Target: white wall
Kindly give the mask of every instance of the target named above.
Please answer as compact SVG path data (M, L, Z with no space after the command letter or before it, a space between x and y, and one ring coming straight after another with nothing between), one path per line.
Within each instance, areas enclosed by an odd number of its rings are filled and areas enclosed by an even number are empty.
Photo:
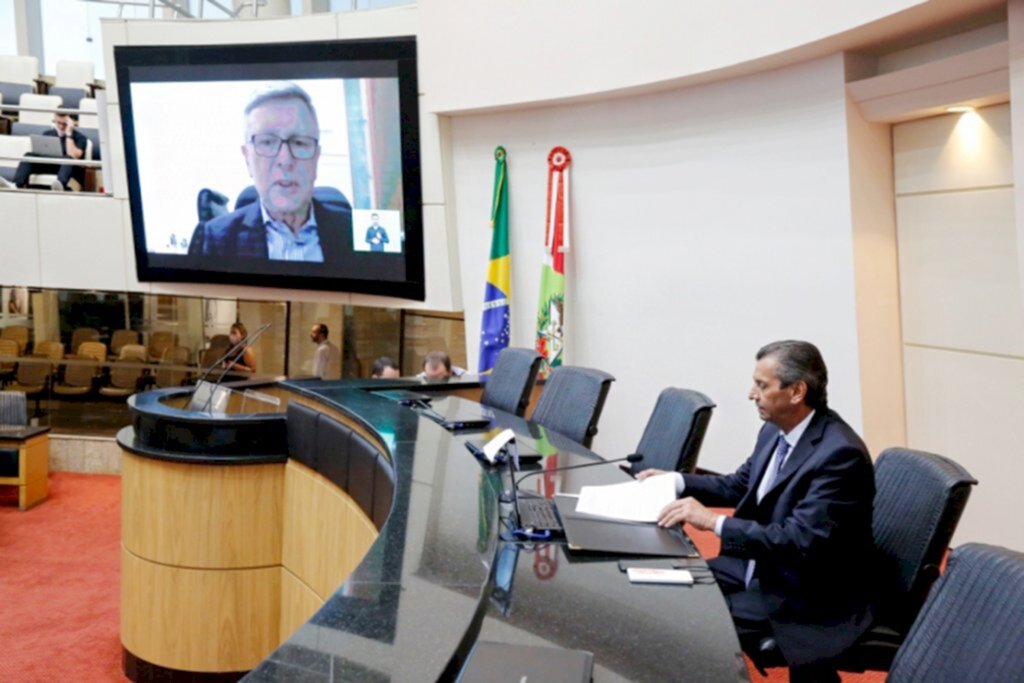
M1018 281L1009 105L999 105L971 114L942 116L894 126L893 135L905 371L908 446L947 455L966 467L980 482L967 507L954 542L981 541L1024 550L1024 526L1011 516L1024 476L1024 461L1018 455L1024 439L1024 401L1019 388L1024 385L1024 323Z
M747 399L756 348L778 338L805 338L818 343L831 370L831 403L859 431L861 407L850 210L850 183L842 57L836 56L785 69L715 84L628 99L451 118L451 137L456 213L471 368L475 366L486 260L494 146L505 145L509 155L514 345L532 346L545 209L546 156L552 145L566 145L572 154L572 251L567 277L567 363L601 368L616 375L594 448L608 457L633 451L659 391L668 385L701 389L718 403L700 462L711 469L730 470L748 456L759 421Z

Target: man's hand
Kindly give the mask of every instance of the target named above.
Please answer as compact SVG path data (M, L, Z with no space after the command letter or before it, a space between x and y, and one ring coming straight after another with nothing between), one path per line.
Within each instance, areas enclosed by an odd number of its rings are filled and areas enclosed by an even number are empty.
M666 505L659 514L658 523L659 527L670 527L687 522L699 530L714 530L718 515L713 513L695 499L691 497L685 497Z
M636 474L635 477L636 480L643 480L649 477L667 473L667 471L653 468L649 468L642 471Z

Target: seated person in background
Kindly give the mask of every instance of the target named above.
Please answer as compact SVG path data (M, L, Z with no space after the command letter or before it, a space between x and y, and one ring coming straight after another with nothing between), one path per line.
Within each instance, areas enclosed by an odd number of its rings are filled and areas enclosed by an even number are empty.
M18 165L12 184L19 188L27 187L31 174L55 174L57 178L50 188L55 191L67 190L69 181L74 179L81 188L85 182L85 167L73 165L57 165L40 161L23 161ZM57 113L53 119L53 129L45 131L42 135L59 137L65 157L78 160L83 159L88 142L87 137L77 130L77 116ZM11 186L8 182L0 177L0 184ZM36 159L48 158L30 154L25 156L32 156Z
M840 681L831 661L851 646L870 625L875 550L872 532L874 483L873 464L861 439L827 404L827 369L817 348L805 341L780 341L759 349L750 396L764 422L751 457L731 475L676 474L679 499L663 509L658 523L665 527L687 522L702 530L713 530L721 539L721 556L708 561L727 602L745 651L755 654L774 643L790 668L791 682ZM711 513L704 505L736 508L732 517ZM656 470L645 470L637 478L649 477Z
M260 200L196 226L188 251L191 256L239 257L267 260L294 261L337 266L347 259L351 251L352 218L349 204L326 203L314 198L314 189L320 155L319 130L316 112L307 91L292 83L282 82L254 92L245 109L245 140L241 150Z
M433 351L426 354L424 358L422 372L415 377L422 380L429 380L446 379L452 377L459 377L466 374L466 370L462 368L452 365L450 358L447 353L440 351Z
M243 371L256 372L256 358L254 350L247 344L243 344L236 351L226 358L224 362L226 367ZM240 322L236 322L230 327L229 339L232 346L236 345L248 336L246 326Z
M371 373L371 378L378 379L388 379L399 378L401 374L400 368L397 362L388 356L382 356L374 362Z
M313 325L310 333L311 341L317 344L317 348L315 352L313 374L321 379L326 379L332 363L338 356L338 350L336 346L328 340L329 332L327 325L321 323Z

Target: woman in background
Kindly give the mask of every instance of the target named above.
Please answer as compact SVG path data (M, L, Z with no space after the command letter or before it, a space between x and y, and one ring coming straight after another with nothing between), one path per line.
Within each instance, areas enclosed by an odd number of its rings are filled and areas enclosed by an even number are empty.
M225 364L231 368L251 372L256 372L256 358L254 350L247 344L243 344L225 360ZM240 322L235 322L230 329L229 338L232 346L236 345L248 336L247 328Z

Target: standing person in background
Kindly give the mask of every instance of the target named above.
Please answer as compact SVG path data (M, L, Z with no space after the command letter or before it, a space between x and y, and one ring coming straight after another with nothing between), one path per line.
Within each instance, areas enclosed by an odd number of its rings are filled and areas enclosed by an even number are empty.
M230 356L225 361L225 365L231 368L251 372L256 372L256 356L254 350L246 343L241 346ZM230 327L229 339L232 346L236 345L248 336L248 332L244 324L240 322L236 322Z
M312 326L310 333L310 338L313 343L317 344L317 348L315 352L313 374L321 379L326 379L333 362L338 356L338 348L328 340L329 332L327 325L320 323Z

